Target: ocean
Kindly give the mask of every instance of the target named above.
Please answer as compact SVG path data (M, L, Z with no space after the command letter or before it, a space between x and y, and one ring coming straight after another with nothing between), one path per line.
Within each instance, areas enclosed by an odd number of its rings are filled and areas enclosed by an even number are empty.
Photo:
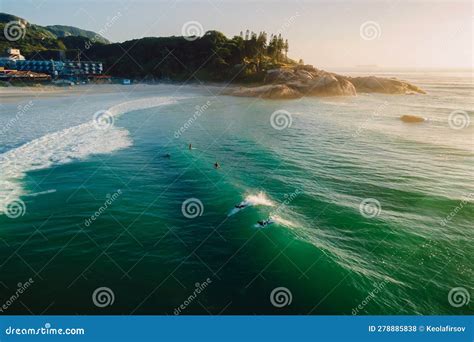
M217 95L220 88L209 85L113 85L77 86L80 91L55 93L38 92L9 98L0 105L0 293L2 314L307 314L321 315L474 314L474 301L465 300L473 293L474 219L473 91L472 72L455 71L380 71L375 74L407 80L424 89L427 95L360 94L355 97L313 98L280 101ZM401 122L401 115L417 115L427 119L421 124ZM270 224L262 226L256 222L270 218Z

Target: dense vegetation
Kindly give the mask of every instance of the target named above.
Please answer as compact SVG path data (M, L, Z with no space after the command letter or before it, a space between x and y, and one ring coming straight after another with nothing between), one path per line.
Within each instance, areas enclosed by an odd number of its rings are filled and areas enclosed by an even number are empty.
M45 27L29 23L27 20L10 14L0 13L0 51L3 52L7 48L11 47L20 49L22 54L29 59L38 58L41 56L40 52L57 51L66 51L66 47L62 42L61 37L76 36L82 36L90 39L93 37L99 43L108 43L107 40L96 33L69 26L60 26L58 25ZM4 35L5 25L12 22L18 22L23 28L23 37L12 42L6 39Z
M214 80L218 81L235 79L250 81L258 81L263 77L265 70L294 62L287 58L288 44L281 36L271 36L269 40L263 31L259 34L249 33L245 36L237 36L230 39L216 31L208 31L201 37L192 40L188 37L147 38L108 45L94 44L88 49L81 49L82 58L105 61L105 69L111 75L143 79L200 80ZM68 41L63 42L71 49L79 47L76 45L69 45Z
M30 24L23 19L7 14L0 14L0 28L3 32L4 24L13 20L20 21L26 26L25 35L22 39L12 42L2 39L0 46L2 50L8 47L19 48L24 56L29 59L57 59L65 55L67 59L73 59L102 61L107 75L144 80L211 80L215 81L234 80L251 82L262 80L266 70L296 63L287 57L289 47L288 42L279 35L267 36L266 32L255 33L248 30L230 39L218 31L208 31L201 37L151 37L110 44L95 33L66 26L41 26Z

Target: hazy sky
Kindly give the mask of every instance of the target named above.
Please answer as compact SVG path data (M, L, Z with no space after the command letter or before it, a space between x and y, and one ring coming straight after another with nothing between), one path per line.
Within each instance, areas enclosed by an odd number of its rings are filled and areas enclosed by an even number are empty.
M273 1L269 0L251 1L219 0L171 1L141 0L137 1L123 0L112 1L68 0L0 0L0 11L15 14L39 25L65 24L95 31L102 31L104 36L113 41L121 41L148 36L161 36L180 35L184 24L191 21L198 21L205 30L216 29L231 37L247 29L255 31L280 32L290 40L290 57L297 59L303 58L305 62L320 67L348 67L373 64L386 67L440 67L473 68L473 6L471 1L421 1L409 0L351 1Z

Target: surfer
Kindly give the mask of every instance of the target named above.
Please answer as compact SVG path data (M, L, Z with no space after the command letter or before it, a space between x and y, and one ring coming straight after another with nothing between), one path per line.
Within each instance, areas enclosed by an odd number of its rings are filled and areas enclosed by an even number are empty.
M239 209L243 209L243 208L247 207L247 204L241 204L243 203L235 205L235 208Z
M169 158L172 156L168 153L164 155L165 158Z
M216 161L214 164L215 169L216 169L220 168L220 164Z
M262 227L264 227L274 222L269 218L265 220L260 220L256 222Z
M190 142L189 146L189 150L192 150L192 144Z

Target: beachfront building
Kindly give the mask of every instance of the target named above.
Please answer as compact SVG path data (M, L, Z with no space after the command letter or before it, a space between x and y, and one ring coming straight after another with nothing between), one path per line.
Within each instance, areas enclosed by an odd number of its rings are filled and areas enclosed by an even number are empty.
M5 50L6 54L7 55L0 57L0 63L3 62L14 61L12 62L19 60L25 60L25 57L21 55L20 51L19 49L9 48Z
M3 57L0 57L0 67L4 67L9 69L23 71L28 71L47 74L54 78L71 79L77 80L84 79L93 78L103 73L103 64L100 62L84 61L68 61L46 60L28 60L23 57L18 49L7 49L7 55Z
M42 82L46 82L51 81L51 76L47 74L43 73L39 73L28 71L23 71L4 69L4 67L0 67L0 81L13 82L36 82L34 83Z

